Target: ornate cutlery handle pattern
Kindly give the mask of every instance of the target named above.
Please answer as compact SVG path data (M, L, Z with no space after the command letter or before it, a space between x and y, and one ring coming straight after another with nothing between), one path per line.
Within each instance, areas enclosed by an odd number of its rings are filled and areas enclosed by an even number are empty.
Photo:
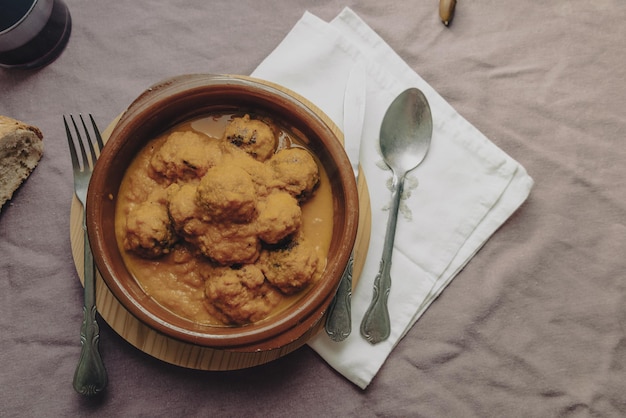
M390 321L387 302L391 286L391 278L390 273L392 261L392 257L400 200L404 187L404 180L406 173L399 177L394 173L392 183L392 197L390 211L390 215L388 220L382 256L378 273L374 280L372 301L366 312L362 321L360 330L363 337L371 344L376 344L387 339L390 334Z
M338 342L345 340L351 334L351 303L352 283L354 259L354 253L352 253L342 277L335 297L329 307L325 328L327 333L332 340Z
M99 351L99 327L96 318L97 311L95 297L95 267L92 253L90 248L86 231L84 237L85 241L84 248L84 295L83 320L80 333L81 345L82 347L79 361L74 375L73 386L78 393L89 396L95 395L101 392L105 389L108 380L106 370Z

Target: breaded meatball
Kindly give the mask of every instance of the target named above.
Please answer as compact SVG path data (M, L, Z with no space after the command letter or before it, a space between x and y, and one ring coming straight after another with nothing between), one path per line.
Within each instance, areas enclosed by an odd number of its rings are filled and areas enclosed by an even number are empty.
M186 225L192 220L203 221L202 214L198 207L196 198L197 194L197 186L186 184L179 186L173 183L168 189L168 211L171 219L176 230L184 233Z
M209 169L202 178L197 190L197 202L206 212L209 218L215 221L227 220L237 223L249 222L256 215L257 197L255 187L250 175L240 167L220 164Z
M276 148L276 137L274 132L270 126L260 120L253 119L247 114L243 117L238 117L234 118L225 129L224 139L242 149L259 161L264 161L271 157Z
M275 154L268 162L273 171L276 187L285 190L297 198L305 198L310 195L319 181L320 176L318 167L315 160L307 150L296 147L281 150Z
M254 230L247 224L213 223L206 223L202 225L197 225L197 234L185 234L184 238L190 242L195 244L202 253L213 260L217 263L223 265L229 265L254 263L258 258L260 254L261 246L260 240Z
M171 190L168 208L170 217L176 230L184 240L197 247L200 252L207 257L222 265L253 263L258 259L260 252L260 242L254 229L250 224L239 224L228 222L211 222L209 217L204 216L205 212L197 203L197 187L187 184L180 187L170 186Z
M298 230L302 221L302 212L297 200L287 192L276 191L259 202L259 214L256 220L256 226L258 233L260 239L269 244L276 244Z
M146 201L135 206L129 211L126 222L126 234L124 238L124 248L134 252L146 258L155 258L167 253L177 239L172 226L168 213L167 204L162 193L152 193Z
M153 177L160 177L165 178L168 182L172 182L180 180L186 180L202 177L210 167L214 166L221 158L221 149L218 142L204 135L191 131L184 131L182 132L175 132L170 135L155 152L150 161L150 166Z
M304 240L295 240L284 248L276 250L266 250L262 252L257 265L262 271L268 281L282 292L287 295L296 293L308 285L313 283L318 280L325 266L323 264L319 254L314 247L310 245Z
M158 181L146 175L138 175L136 176L128 176L124 181L128 183L128 186L119 191L124 194L119 196L119 197L133 203L140 203L146 201L155 188L162 188Z
M273 171L270 166L266 163L261 162L254 159L249 154L233 145L227 144L223 149L223 155L222 164L228 166L233 166L241 168L247 173L248 173L254 184L256 191L258 197L266 196L271 189L273 178Z
M206 306L210 313L226 324L244 324L258 321L266 317L282 298L281 294L274 288L266 282L263 273L255 265L247 265L237 269L225 268L215 271L211 276L207 278L205 284Z

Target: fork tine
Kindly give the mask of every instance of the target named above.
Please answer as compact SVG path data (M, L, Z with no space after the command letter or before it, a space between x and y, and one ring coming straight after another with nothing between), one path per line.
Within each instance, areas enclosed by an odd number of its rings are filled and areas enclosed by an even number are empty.
M90 118L99 148L99 152L101 152L104 146L102 138L100 132L92 115L90 114L89 113L89 118Z
M85 169L88 167L89 163L85 147L83 143L82 137L79 130L74 118L73 115L70 115L70 118L74 127L78 140L78 142L82 158L82 168Z
M80 118L85 134L87 140L87 144L89 148L91 158L90 163L90 167L92 170L95 165L97 159L96 152L94 148L93 142L89 133L89 131L86 125L83 117L80 113ZM98 148L98 154L100 150Z
M79 169L80 166L79 163L73 137L69 126L66 119L66 118L64 114L63 119L64 123L69 146L72 164L72 165L74 169Z

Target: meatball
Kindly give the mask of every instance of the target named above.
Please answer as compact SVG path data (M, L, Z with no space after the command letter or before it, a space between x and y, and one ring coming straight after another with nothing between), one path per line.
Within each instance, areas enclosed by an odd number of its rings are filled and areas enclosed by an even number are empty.
M168 252L171 247L177 239L170 221L166 201L163 197L153 192L146 201L135 206L129 211L126 222L126 234L124 238L124 248L134 252L146 258L156 258Z
M218 319L227 324L244 324L258 321L266 317L282 298L281 294L274 288L266 282L263 273L255 265L247 265L238 269L224 268L217 271L205 281L205 292L207 304L207 310Z
M302 212L297 200L287 192L278 191L271 194L259 203L259 214L256 223L257 231L260 239L269 244L276 244L298 230L302 221Z
M276 138L272 128L262 121L250 119L250 117L247 113L244 117L237 117L233 119L225 129L224 138L225 140L242 149L259 161L264 161L271 157L276 148Z
M147 200L151 193L157 188L162 188L158 181L152 178L148 175L137 175L133 176L128 176L123 180L129 185L119 190L121 199L124 199L133 204L141 203ZM145 164L142 168L148 166L149 163L142 162Z
M259 197L267 195L271 189L273 178L273 171L269 165L269 164L258 161L251 157L249 154L234 146L230 145L223 148L223 155L222 164L230 167L233 166L241 169L248 173L254 184L256 192Z
M318 166L310 153L304 149L295 147L281 150L274 155L268 162L273 171L275 182L275 186L288 192L295 197L302 199L310 195L319 181L320 176Z
M187 180L202 177L210 167L214 166L221 158L221 150L218 142L198 133L191 131L173 132L153 155L150 162L150 166L153 176L157 177L161 176L170 182L174 182L178 180Z
M186 235L185 239L195 244L202 253L216 262L221 265L232 265L254 263L260 255L261 245L257 235L253 229L249 224L211 223L206 223L202 225L199 225L194 234Z
M284 248L276 250L269 250L263 251L257 264L264 274L267 280L285 294L293 294L318 280L324 267L322 260L316 249L303 239L294 241Z
M250 175L240 167L221 164L209 169L201 180L197 190L198 203L206 210L206 214L213 220L217 221L228 220L236 223L249 222L256 213L257 199L255 187Z
M202 212L197 205L197 186L186 184L180 186L173 184L168 189L169 200L168 201L168 212L171 219L176 230L182 233L186 233L186 225L192 221L203 222Z
M260 252L260 240L250 224L239 224L228 222L212 223L203 210L197 203L197 191L198 187L186 184L181 187L174 185L170 187L171 191L168 208L170 217L176 229L183 239L197 247L202 254L220 264L225 265L252 263L258 259Z

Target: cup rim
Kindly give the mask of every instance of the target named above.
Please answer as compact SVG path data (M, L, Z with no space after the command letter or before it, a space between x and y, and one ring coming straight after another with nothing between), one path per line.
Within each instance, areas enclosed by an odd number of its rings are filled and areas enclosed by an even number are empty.
M19 20L10 26L0 31L0 52L10 51L20 47L31 40L40 33L47 23L51 16L55 0L33 0L32 5Z

